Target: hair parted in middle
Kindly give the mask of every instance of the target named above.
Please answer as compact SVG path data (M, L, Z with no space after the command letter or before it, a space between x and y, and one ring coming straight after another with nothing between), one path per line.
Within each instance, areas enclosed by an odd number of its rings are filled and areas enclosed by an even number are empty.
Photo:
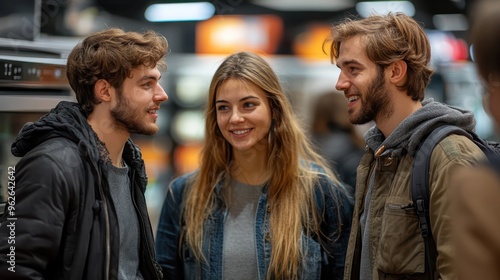
M330 42L330 56L332 63L335 63L339 56L340 46L342 42L355 36L361 36L368 58L383 69L395 61L402 60L407 64L407 79L406 84L401 87L415 101L424 99L425 89L429 83L433 71L429 66L431 55L431 49L429 40L423 28L414 19L403 13L389 13L386 15L374 15L361 19L346 18L345 21L333 26L330 39L329 37L324 43Z
M269 101L273 124L270 129L268 163L272 176L267 184L268 204L270 211L270 228L272 251L268 276L277 279L296 279L302 255L299 239L303 230L319 232L318 217L311 218L311 207L314 207L313 190L319 175L317 171L311 170L311 163L315 162L324 169L333 180L338 183L336 177L330 173L322 158L315 152L293 112L277 76L269 64L258 55L248 52L240 52L227 57L216 71L210 85L206 112L205 141L201 156L200 168L186 194L186 202L183 215L186 223L185 239L199 261L203 259L202 246L203 224L214 208L216 201L214 187L219 180L231 176L230 169L232 158L232 146L223 136L217 124L216 95L222 84L230 79L236 79L253 85L261 89Z

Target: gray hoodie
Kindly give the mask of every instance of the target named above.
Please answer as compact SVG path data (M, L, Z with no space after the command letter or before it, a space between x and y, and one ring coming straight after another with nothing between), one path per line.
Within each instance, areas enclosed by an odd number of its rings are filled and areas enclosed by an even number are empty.
M385 140L382 132L375 126L368 130L364 136L366 143L373 151L377 151L380 146L385 144L385 151L390 152L395 156L403 154L405 150L410 155L414 155L418 146L428 134L441 124L451 124L459 127L467 131L473 131L476 123L472 112L437 102L430 98L422 102L423 107L416 111L402 122L397 127Z

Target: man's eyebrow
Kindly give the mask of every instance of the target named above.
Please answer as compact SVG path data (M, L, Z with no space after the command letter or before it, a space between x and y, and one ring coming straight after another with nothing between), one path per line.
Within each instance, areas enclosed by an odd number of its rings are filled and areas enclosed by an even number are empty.
M362 63L355 59L350 59L352 60L348 60L341 62L343 63L337 64L337 67L346 66L354 64L357 65L362 65Z
M159 76L150 75L146 75L144 76L143 76L138 80L139 82L147 80L155 80L157 81L161 79L161 75Z

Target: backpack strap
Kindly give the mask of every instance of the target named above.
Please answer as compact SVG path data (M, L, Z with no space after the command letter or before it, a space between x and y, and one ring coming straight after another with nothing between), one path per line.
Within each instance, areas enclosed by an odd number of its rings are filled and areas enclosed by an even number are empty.
M441 125L432 131L423 142L421 142L416 152L413 164L411 176L412 199L419 221L421 232L425 245L425 269L429 279L435 279L434 274L436 270L436 264L437 250L430 227L429 214L429 210L430 190L429 186L430 166L430 160L434 147L442 140L451 134L457 134L466 136L471 139L471 135L457 126L449 125Z

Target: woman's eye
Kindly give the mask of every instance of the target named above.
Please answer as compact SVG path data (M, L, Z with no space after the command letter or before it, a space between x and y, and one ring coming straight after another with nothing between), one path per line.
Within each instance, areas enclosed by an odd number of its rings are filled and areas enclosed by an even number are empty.
M228 107L224 105L221 105L217 107L218 112L219 111L223 111L228 109Z
M256 104L252 102L248 102L244 104L245 108L251 108L256 106Z

